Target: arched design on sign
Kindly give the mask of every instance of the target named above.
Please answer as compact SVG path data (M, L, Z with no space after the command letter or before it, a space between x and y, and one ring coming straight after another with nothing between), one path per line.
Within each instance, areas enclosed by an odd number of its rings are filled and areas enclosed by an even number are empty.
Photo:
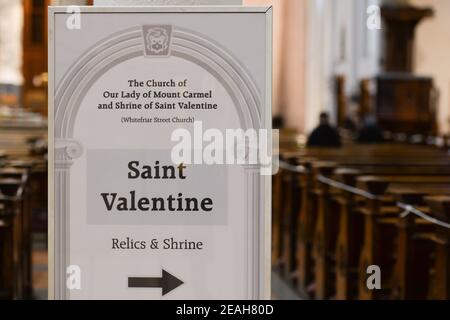
M121 62L144 55L142 39L142 32L140 28L133 28L112 36L96 45L83 55L76 64L72 66L63 78L60 86L56 89L55 104L55 139L73 139L73 127L78 110L85 95L93 83L110 69ZM190 31L179 28L174 28L171 49L171 55L193 62L208 71L222 84L234 101L241 123L241 129L253 128L257 129L261 127L261 116L258 110L261 104L260 93L250 75L238 61L228 52L213 41Z
M83 145L74 139L74 127L79 109L85 96L93 84L103 75L115 66L125 61L145 55L146 51L144 46L143 27L134 27L114 34L99 42L85 52L77 62L71 66L61 80L55 94L55 125L54 129L55 147L55 212L54 216L55 234L55 258L55 277L59 286L55 284L54 293L56 299L64 299L70 294L65 287L66 281L66 268L69 264L68 244L69 235L69 222L70 204L69 200L70 184L70 168L74 160L83 154ZM242 129L260 129L264 118L260 113L262 104L267 102L261 100L261 94L251 76L232 54L218 44L202 35L183 28L173 27L171 31L170 55L195 63L215 77L223 86L233 101L237 112ZM246 166L247 175L246 179L248 194L248 212L256 212L259 205L259 191L260 183L258 166ZM259 229L259 218L256 213L252 218L253 223L248 222L248 227L252 235ZM258 278L253 281L255 287L248 289L258 293ZM252 245L247 247L259 248L259 239L254 239ZM250 252L248 272L252 270L253 256Z

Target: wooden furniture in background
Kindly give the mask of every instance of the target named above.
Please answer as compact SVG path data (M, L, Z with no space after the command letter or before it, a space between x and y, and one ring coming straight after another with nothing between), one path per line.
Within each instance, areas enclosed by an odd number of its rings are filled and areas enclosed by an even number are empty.
M345 119L347 115L347 101L345 93L345 77L341 75L337 75L335 79L335 95L337 110L337 123L338 127L342 127L344 125Z
M280 157L291 166L285 165L275 178L273 217L274 225L274 268L292 288L296 288L303 299L305 293L318 299L448 299L450 274L448 252L449 230L414 214L404 215L405 208L399 207L399 203L410 205L428 215L449 222L450 213L450 159L448 151L436 146L401 143L387 143L379 145L348 145L342 149L296 148L280 144ZM370 290L367 285L369 265L379 265L382 271L381 290ZM342 188L339 184L359 189L359 193ZM296 259L292 259L293 252L297 252ZM327 180L337 184L331 186Z
M373 112L372 103L372 96L370 90L370 79L362 79L360 82L360 97L358 113L358 117L361 123L363 122L366 117L367 116Z
M36 229L36 221L45 225L45 229L40 228L37 232L47 232L47 136L47 122L45 118L37 114L27 112L21 108L11 108L1 107L0 112L0 161L0 299L26 299L32 297L32 262L31 258L32 244L32 234Z
M439 226L436 226L435 235L431 239L435 246L435 259L432 277L433 280L431 285L429 298L433 299L446 300L450 300L450 229ZM450 224L450 196L431 196L424 199L426 200L433 213L436 217Z
M40 77L47 72L47 10L50 0L28 0L23 2L24 12L23 47L23 73L24 77L23 94L23 100L26 108L30 108L34 111L41 113L43 115L47 115L47 99L46 95L47 85L39 85Z
M425 18L434 16L432 8L419 8L407 5L384 5L381 9L381 15L385 23L384 69L385 73L377 77L376 113L379 125L384 129L395 133L418 134L426 135L435 133L436 127L436 115L433 109L432 95L433 79L426 77L413 76L413 72L415 31L417 24Z
M381 13L386 25L385 42L386 46L385 57L385 72L413 72L413 49L415 33L415 29L418 23L424 18L433 16L433 10L430 8L419 8L408 6L384 5L381 9Z
M392 132L412 134L434 134L436 127L436 116L432 101L433 82L431 78L425 77L420 77L408 74L389 73L391 74L381 75L376 78L377 85L376 106L376 112L379 125L384 129Z

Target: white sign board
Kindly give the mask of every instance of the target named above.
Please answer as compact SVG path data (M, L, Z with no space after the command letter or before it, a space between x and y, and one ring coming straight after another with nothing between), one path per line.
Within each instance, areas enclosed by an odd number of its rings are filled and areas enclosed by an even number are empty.
M120 6L139 5L242 5L243 0L94 0L94 5L99 6L122 5Z
M264 131L271 132L271 45L272 19L270 7L191 7L86 7L78 8L53 7L49 8L49 33L50 207L50 297L57 299L260 299L270 297L270 175L264 174L264 161L252 162L252 144L238 145L237 133L256 133L261 144Z

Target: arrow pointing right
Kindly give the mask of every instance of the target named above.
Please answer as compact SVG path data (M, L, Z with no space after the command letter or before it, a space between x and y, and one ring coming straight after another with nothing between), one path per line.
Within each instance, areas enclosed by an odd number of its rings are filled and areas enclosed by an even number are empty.
M185 283L168 272L163 269L162 272L162 277L128 277L128 288L162 288L162 296L163 296Z

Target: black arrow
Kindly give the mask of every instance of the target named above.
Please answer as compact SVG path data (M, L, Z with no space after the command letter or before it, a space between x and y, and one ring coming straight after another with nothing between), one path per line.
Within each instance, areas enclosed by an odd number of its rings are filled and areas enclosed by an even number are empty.
M183 284L184 282L172 275L168 272L163 269L162 272L162 277L128 277L128 288L161 288L163 296Z

